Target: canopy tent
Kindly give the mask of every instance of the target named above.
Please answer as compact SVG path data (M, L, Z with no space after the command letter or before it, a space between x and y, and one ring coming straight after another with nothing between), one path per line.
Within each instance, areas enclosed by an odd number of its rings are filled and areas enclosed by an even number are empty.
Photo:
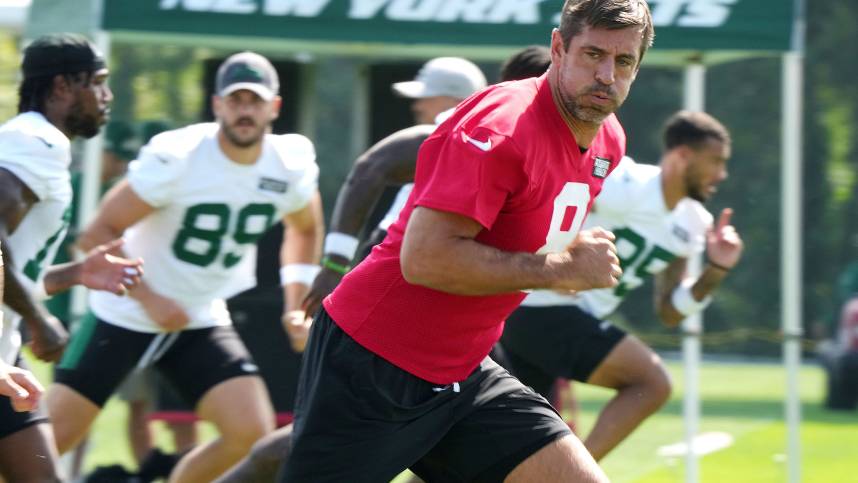
M559 21L558 1L530 0L356 0L346 1L312 0L144 0L135 2L105 2L101 26L116 36L155 37L180 42L197 42L199 37L212 41L268 44L274 42L282 49L303 49L313 53L374 55L437 56L449 51L472 58L504 59L512 49L524 45L545 43L548 34ZM780 0L753 1L745 0L652 0L651 4L657 32L657 46L648 62L677 64L696 52L717 59L729 56L779 52L789 49L792 10Z
M479 60L501 60L525 44L546 44L550 30L557 24L560 0L146 0L127 1L73 0L33 0L26 34L30 38L48 31L73 30L92 33L106 51L112 41L197 45L227 49L243 48L294 55L374 57L422 59L443 55L457 55ZM686 66L685 107L703 110L705 66L743 57L783 55L782 192L782 322L788 379L786 410L788 429L787 451L789 482L799 482L799 411L797 371L800 360L801 312L801 108L803 41L803 0L649 0L656 29L656 43L645 59L645 65ZM95 205L100 157L100 141L89 142L79 220L88 221ZM691 319L685 323L687 373L696 386L696 365L699 360L700 320ZM695 434L699 401L694 389L686 392L687 444ZM687 481L697 481L696 457L691 450L687 461ZM365 88L355 86L356 96L365 95Z
M559 0L138 0L134 2L87 0L34 0L27 34L68 29L87 31L107 30L114 39L233 48L237 45L248 48L329 55L390 56L420 58L454 53L471 58L501 60L514 49L526 44L544 44L551 29L557 25ZM773 55L791 49L793 8L781 0L650 0L658 41L646 60L651 65L682 65L692 58L709 64L740 56Z

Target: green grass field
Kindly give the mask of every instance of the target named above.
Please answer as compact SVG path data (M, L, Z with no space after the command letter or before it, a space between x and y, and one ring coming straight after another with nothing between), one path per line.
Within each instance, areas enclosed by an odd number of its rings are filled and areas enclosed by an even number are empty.
M702 482L754 483L786 481L785 449L786 433L783 417L784 372L776 364L708 363L701 369L703 406L702 432L720 431L729 433L735 439L731 446L702 458L700 468ZM801 371L801 387L803 404L802 445L802 481L810 483L833 483L858 481L858 413L833 412L822 409L825 379L823 370L807 364ZM682 372L679 363L669 362L675 386L674 396L668 405L648 421L603 462L603 467L614 482L668 483L684 481L683 459L668 459L656 455L657 447L681 441L683 437L682 413ZM131 467L132 460L124 434L125 406L112 399L97 421L85 465L88 469L100 465L118 463ZM577 384L575 390L581 404L580 428L589 428L610 392ZM164 431L159 429L159 445L169 448L169 442ZM43 365L36 368L43 381L47 370ZM212 437L212 429L204 428L203 434Z

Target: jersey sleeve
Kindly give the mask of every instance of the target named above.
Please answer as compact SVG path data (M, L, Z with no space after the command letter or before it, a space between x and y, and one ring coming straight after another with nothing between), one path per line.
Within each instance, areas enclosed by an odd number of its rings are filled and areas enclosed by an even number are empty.
M51 181L54 177L52 170L67 170L66 162L62 157L63 147L36 136L12 130L0 132L0 168L4 168L13 174L23 183L40 199L46 199L51 191Z
M524 180L522 156L509 139L483 127L469 128L458 126L432 136L424 143L419 152L415 180L414 195L415 205L458 214L473 219L489 230L507 200L519 187Z
M285 207L287 212L293 212L301 209L308 204L318 189L319 168L316 162L316 154L313 142L304 136L296 134L289 134L275 137L275 147L289 173L290 185L286 193Z
M186 159L180 153L172 152L169 148L169 137L163 137L166 133L154 137L147 145L142 148L137 159L130 163L127 178L130 185L137 195L148 204L154 207L161 207L167 204L174 196L175 188L182 174Z

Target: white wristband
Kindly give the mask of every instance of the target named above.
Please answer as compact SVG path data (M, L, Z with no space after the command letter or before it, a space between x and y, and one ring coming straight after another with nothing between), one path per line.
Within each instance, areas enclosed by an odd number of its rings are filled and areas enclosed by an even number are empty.
M284 286L291 283L301 283L305 285L310 286L321 269L321 267L317 265L307 264L288 264L281 267L280 274L281 285Z
M49 298L44 282L44 276L34 283L32 292L30 294L33 299L37 301L43 301Z
M331 232L326 235L324 245L323 253L327 255L329 254L342 256L350 261L354 258L356 252L360 241L355 236L337 232Z
M677 286L672 293L671 302L675 309L682 314L687 317L698 313L705 309L712 301L712 296L707 296L701 301L697 301L694 297L691 290L696 280L690 279L685 279Z

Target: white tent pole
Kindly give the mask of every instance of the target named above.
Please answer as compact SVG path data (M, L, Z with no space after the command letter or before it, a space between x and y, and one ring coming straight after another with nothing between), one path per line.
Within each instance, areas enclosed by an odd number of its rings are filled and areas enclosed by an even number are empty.
M784 338L783 353L786 375L785 415L787 427L787 452L788 482L795 483L800 482L800 439L801 405L799 391L799 373L801 361L802 313L802 241L801 237L802 217L801 152L802 148L801 131L802 54L794 52L784 54L782 101L784 112L782 122L782 190L781 198L782 242L781 315Z
M682 324L683 339L682 344L684 380L683 411L686 444L685 483L697 483L699 479L699 467L697 453L694 446L694 440L699 430L700 413L699 370L701 355L701 346L700 339L703 328L702 314L695 314L685 319ZM705 66L700 63L693 63L685 67L683 108L687 110L698 111L703 111L705 104ZM702 269L702 261L699 255L691 258L688 262L688 272L690 276L698 276Z
M81 167L81 183L78 195L77 217L79 230L86 227L94 216L98 203L101 185L102 154L104 143L103 127L101 134L85 142ZM72 289L70 305L70 317L72 321L78 321L86 311L87 305L86 289L82 286L76 286ZM93 36L93 41L103 54L106 60L110 58L110 37L105 31L96 31Z
M317 104L317 63L314 61L303 61L299 66L299 79L301 95L299 99L297 131L311 139L316 139Z
M787 430L786 455L788 483L798 483L801 479L801 446L800 441L801 403L799 391L799 373L801 364L802 308L802 203L803 199L802 176L803 133L802 129L803 69L805 42L805 0L794 0L794 16L791 51L784 55L782 75L782 118L781 149L782 153L781 228L781 309L782 331L784 336L783 355L786 374L785 415Z

